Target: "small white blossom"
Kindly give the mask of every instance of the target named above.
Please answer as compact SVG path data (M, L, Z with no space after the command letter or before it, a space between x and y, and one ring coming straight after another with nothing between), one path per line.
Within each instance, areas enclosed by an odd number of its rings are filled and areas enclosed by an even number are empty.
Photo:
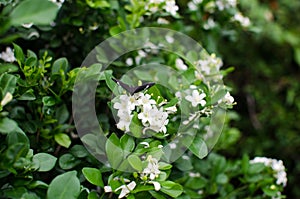
M145 108L147 107L149 110L152 106L152 105L156 104L155 100L151 99L151 96L149 94L145 94L145 95L142 93L139 94L139 99L137 101L137 105L142 106Z
M177 110L176 106L173 106L169 107L165 108L165 109L167 112L168 113L176 113L177 111Z
M170 23L167 19L160 17L157 19L157 23L160 24L169 24Z
M131 191L136 187L136 184L133 180L132 182L126 185L123 185L117 188L115 191L117 191L121 189L121 192L118 198L123 198L127 196L130 192Z
M118 115L120 118L119 122L117 124L117 128L126 132L130 131L130 128L129 128L133 115L128 114L130 113L122 112L123 114Z
M133 64L133 59L131 58L127 58L125 62L126 64L127 65L132 66Z
M207 102L203 99L207 96L205 95L207 94L203 93L200 94L198 90L193 90L192 95L189 95L185 97L185 99L191 102L193 107L195 107L200 104L202 106L204 106L206 103Z
M152 181L156 178L158 177L161 172L159 169L158 161L155 157L154 159L150 154L147 158L148 165L147 166L142 172L141 175L141 179L142 179L146 176L148 178Z
M179 9L179 8L176 4L175 0L167 0L165 3L164 9L169 13L174 16L175 16L177 12Z
M175 65L177 69L185 71L185 69L186 71L188 67L187 66L183 61L182 59L178 58L177 58L175 62Z
M193 1L190 1L189 3L188 1L188 5L187 3L189 10L194 11L198 10L198 7Z
M237 3L236 0L216 0L216 2L215 3L217 8L221 11L225 9L233 8L236 7Z
M12 94L9 92L7 92L3 99L1 101L1 106L3 107L4 106L12 100L13 98Z
M168 113L163 111L163 108L157 109L157 107L153 107L152 112L151 110L149 124L150 124L149 128L157 132L161 132L166 133L167 129L166 130L166 125L167 125L169 121L168 118Z
M159 182L153 181L152 181L147 182L154 185L154 187L155 191L159 191L161 188L161 186Z
M204 29L207 30L211 29L217 26L216 25L216 24L213 18L209 17L206 22L203 26Z
M33 23L25 23L21 25L23 26L21 27L27 28L28 29L32 27Z
M13 50L9 47L7 47L5 52L4 50L0 55L0 58L6 62L12 62L16 61L16 58L15 58Z
M104 192L109 193L107 192L112 192L112 190L111 186L104 186Z
M250 163L262 163L266 166L270 167L275 171L274 176L277 180L276 179L276 184L279 185L286 186L287 182L287 175L285 171L285 167L282 160L278 160L264 157L256 157L252 160L250 160Z
M223 98L218 101L218 103L222 103L222 102L226 104L227 105L233 105L234 101L234 99L230 94L228 91Z
M232 19L235 21L239 22L241 25L241 26L246 27L250 26L251 23L249 18L248 17L244 17L242 14L242 13L239 12L235 14Z
M140 144L144 145L144 148L149 148L150 146L148 142L141 142Z
M173 43L174 42L174 38L172 36L168 35L166 35L165 38L168 43Z

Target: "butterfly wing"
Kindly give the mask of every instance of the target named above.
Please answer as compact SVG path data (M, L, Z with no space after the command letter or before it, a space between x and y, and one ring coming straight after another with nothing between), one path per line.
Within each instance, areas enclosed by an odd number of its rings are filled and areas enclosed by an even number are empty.
M155 83L151 82L149 83L144 83L144 84L140 86L134 87L134 90L132 94L136 93L149 88L153 86Z
M145 83L140 86L135 86L137 87L131 86L130 86L119 80L114 78L111 79L114 81L120 86L132 95L135 93L136 93L149 88L155 84L156 83L151 82L149 83Z
M131 94L132 94L135 89L134 87L130 86L119 80L114 78L111 79L114 81L120 86L124 89Z

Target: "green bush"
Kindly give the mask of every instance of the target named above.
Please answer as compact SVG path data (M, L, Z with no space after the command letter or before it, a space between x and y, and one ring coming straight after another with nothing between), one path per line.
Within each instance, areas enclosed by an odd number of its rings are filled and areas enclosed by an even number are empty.
M173 1L127 0L123 1L107 0L69 0L52 2L47 0L0 0L0 48L3 52L0 56L0 97L1 101L0 112L1 161L0 166L0 198L112 198L124 196L131 198L280 198L285 196L296 199L300 194L296 186L299 174L297 149L300 143L297 133L300 129L297 121L300 107L298 82L300 59L299 17L297 13L300 3L286 0L270 1L233 1L213 0ZM164 64L181 73L187 81L182 85L186 87L194 83L206 95L206 108L224 98L227 91L233 92L237 104L224 104L233 110L227 111L222 133L217 144L209 141L206 127L208 121L203 115L199 116L200 129L188 150L175 162L169 163L161 159L159 146L171 142L171 137L162 133L146 139L141 137L142 122L138 116L140 109L136 109L129 127L132 134L125 134L116 124L113 116L117 111L113 107L118 98L112 100L111 93L122 95L122 89L110 78L118 77L142 64ZM157 53L142 49L127 53L104 69L97 64L87 68L81 66L88 53L101 42L124 31L144 27L163 27L189 35L203 46L209 53L196 49L185 52L180 42L170 36L165 37L165 44L179 42L178 49L182 54L161 51ZM90 148L75 127L72 109L72 97L78 77L85 81L91 78L100 82L95 92L97 117L107 140L104 144L98 134L91 146L95 146L95 152ZM209 67L224 66L212 79L221 74L227 86L219 90L214 90L204 81L195 75L195 63L200 60L216 62ZM192 110L189 106L176 100L175 93L156 85L146 90L159 105L159 98L168 100L168 104L164 108L175 106L180 109L182 116ZM156 74L166 74L158 67L155 74L138 73L138 80L165 82L165 77ZM172 115L166 128L168 133L175 136L180 122ZM281 161L274 160L281 159L287 167L288 184L285 190L285 169ZM106 154L110 165L100 162L102 153ZM133 84L136 80L123 78L124 82ZM123 172L120 164L129 168L131 172ZM157 175L153 176L146 170L151 167ZM176 89L176 79L169 78L173 85ZM259 158L254 156L267 156L275 159ZM102 62L105 54L100 53ZM149 39L145 37L136 40Z

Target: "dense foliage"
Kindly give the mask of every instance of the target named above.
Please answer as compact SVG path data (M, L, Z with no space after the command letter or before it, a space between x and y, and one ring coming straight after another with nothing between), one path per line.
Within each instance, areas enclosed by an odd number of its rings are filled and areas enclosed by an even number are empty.
M300 196L298 188L300 169L299 155L300 139L297 133L300 129L298 121L300 106L299 96L300 34L298 13L300 2L285 0L241 0L237 1L221 0L185 0L181 1L165 0L126 0L122 1L110 0L0 0L0 96L1 102L0 111L0 198L115 198L119 197L138 198L265 198L296 198ZM99 64L81 68L84 59L99 43L124 31L144 27L163 27L188 35L201 44L207 51L188 50L172 35L165 35L159 44L149 38L149 49L141 49L126 53L106 68ZM96 80L99 84L96 91L96 101L97 117L107 140L105 144L96 136L92 144L82 137L75 127L72 106L77 77ZM156 66L150 75L140 70L135 77L124 75L122 80L133 85L140 80L159 82L166 87L155 85L130 97L111 78L120 78L129 70L144 64L169 65L173 70L167 72ZM167 162L163 157L161 147L171 141L177 129L187 132L176 116L187 119L186 125L194 126L192 143L181 142L187 150L174 162ZM214 147L215 138L211 142L207 123L215 104L228 109L221 136ZM153 47L161 44L179 47L173 51L153 52ZM157 130L157 120L146 118L146 109L164 119ZM211 83L222 79L228 86L214 87ZM143 127L150 131L151 137L143 138ZM131 106L129 115L124 114L123 107ZM148 100L149 104L147 108L141 103L141 99ZM171 143L170 148L183 147L177 143ZM107 164L98 157L104 154L107 158ZM203 67L200 76L195 65ZM134 100L134 106L123 102ZM286 183L285 166L289 175ZM86 146L95 146L95 152ZM201 123L190 124L195 119ZM195 118L188 117L193 111ZM131 117L130 122L122 118ZM148 40L143 37L135 40ZM167 80L166 76L176 77Z

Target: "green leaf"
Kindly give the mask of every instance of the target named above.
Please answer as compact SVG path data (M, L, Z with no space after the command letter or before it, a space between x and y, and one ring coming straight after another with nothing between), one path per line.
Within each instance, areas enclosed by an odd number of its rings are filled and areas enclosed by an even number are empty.
M198 136L196 136L193 141L193 143L189 146L189 150L195 155L199 158L201 159L207 156L208 152L208 149L206 144L203 140L203 139Z
M71 141L70 137L66 134L62 133L57 133L59 134L55 134L54 137L55 141L62 146L66 148L67 148L71 145Z
M14 54L17 61L20 67L24 62L25 60L25 58L22 48L16 44L13 44L14 48Z
M2 94L3 98L6 94L6 93L10 92L12 94L14 93L16 86L17 81L17 77L13 75L4 73L0 77L0 87L2 90Z
M63 155L59 158L59 165L62 169L66 170L71 169L78 165L81 161L77 159L72 155L68 153L67 153Z
M134 140L130 135L126 134L125 134L121 137L120 142L120 144L122 148L125 152L132 152L135 146L135 144Z
M16 26L23 25L21 24L28 23L32 23L36 25L50 25L50 23L54 20L59 9L59 8L56 4L51 2L52 1L44 0L24 0L19 3L13 10L10 14L10 21L11 25Z
M42 99L43 105L46 106L52 106L56 104L56 102L55 98L54 98L51 96L44 96Z
M220 174L218 174L216 178L216 182L219 184L224 184L228 183L228 179L229 180L226 174L222 173Z
M19 97L16 99L21 100L31 101L36 99L35 95L34 94L34 90L32 89L28 89L30 90L25 91L25 93L24 93Z
M143 130L143 126L141 122L138 118L138 116L137 112L134 112L134 116L132 118L131 122L129 126L130 131L134 137L140 138L142 135Z
M106 144L105 148L108 160L111 166L116 169L119 166L123 159L123 150L121 149L120 142L119 138L113 133L106 142Z
M102 175L99 169L94 168L84 167L82 170L83 173L85 177L90 183L95 185L97 186L104 187L104 184L102 179Z
M83 158L88 156L89 154L85 147L81 145L75 145L70 149L70 153L74 156L78 158Z
M109 8L110 6L110 5L107 1L103 0L86 0L87 5L91 7L92 8Z
M0 63L0 74L5 73L5 72L10 73L17 72L19 69L16 65L8 63Z
M39 167L38 171L43 172L49 171L55 166L57 159L57 158L49 154L45 153L38 153L33 156L33 161L35 161L39 163Z
M62 105L58 108L56 109L55 116L57 119L59 124L63 124L64 123L69 119L70 115L66 105L64 104Z
M59 75L61 70L66 73L68 69L69 64L67 59L65 58L60 58L56 60L53 64L51 72L52 75L57 75L57 74Z
M183 190L182 186L180 184L170 181L162 181L161 183L160 181L161 187L160 191L161 191L166 194L174 198L175 198L182 194Z
M6 117L4 118L0 118L0 132L4 134L6 134L10 133L14 131L18 128L18 124L13 120Z
M55 177L50 184L47 193L47 198L50 199L75 199L79 196L80 192L80 182L76 175L78 173L75 171L70 171Z
M128 157L128 161L131 166L136 170L138 171L142 171L143 169L143 164L139 157L136 155L131 155Z

